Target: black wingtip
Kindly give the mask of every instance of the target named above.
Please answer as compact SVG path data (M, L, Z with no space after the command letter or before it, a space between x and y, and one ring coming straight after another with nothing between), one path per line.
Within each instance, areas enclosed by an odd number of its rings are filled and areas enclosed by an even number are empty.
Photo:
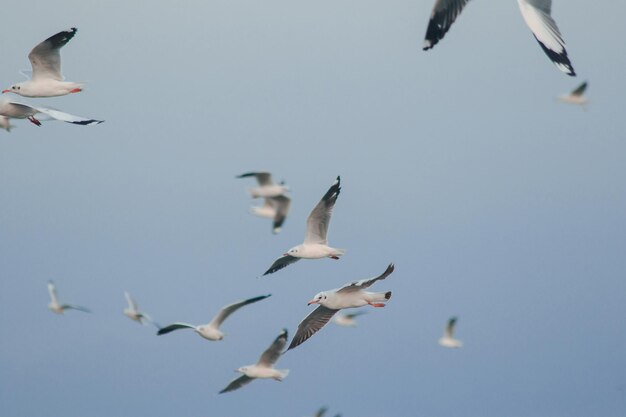
M392 293L393 292L389 291L385 293L385 299L388 300L391 298Z

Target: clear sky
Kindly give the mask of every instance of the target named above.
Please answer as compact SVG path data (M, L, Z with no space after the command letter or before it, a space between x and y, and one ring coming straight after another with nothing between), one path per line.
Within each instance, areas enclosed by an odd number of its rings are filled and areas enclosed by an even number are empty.
M85 92L65 97L27 101L107 121L91 128L50 121L39 128L23 120L12 133L0 132L0 414L13 417L50 416L83 417L305 417L324 405L346 417L622 417L626 408L626 160L624 4L610 1L601 8L582 0L554 1L553 14L566 40L578 78L566 77L551 64L524 24L515 1L478 0L471 2L443 41L427 53L420 49L433 1L325 1L240 0L157 2L100 1L30 2L6 0L0 30L0 88L22 80L17 71L29 68L27 53L38 41L74 25L79 33L62 51L63 71L68 80L88 82ZM253 363L284 326L292 333L312 308L305 304L317 292L381 273L393 261L397 271L372 289L394 291L386 309L369 309L354 329L330 325L279 360L278 367L292 370L284 382L257 381L234 393L217 395L242 365ZM343 185L330 226L329 244L348 250L341 260L302 261L268 277L257 278L285 250L302 241L307 214L339 174ZM273 297L239 311L224 323L225 340L213 343L183 331L162 337L122 316L125 289L159 322L207 323L220 307L236 300L267 293ZM293 206L282 233L273 237L269 221L248 214L250 181L234 177L249 170L270 170L292 188ZM54 279L62 300L91 307L93 314L70 312L58 317L47 310L47 280ZM589 79L589 110L556 102L553 97L571 90ZM436 345L447 318L458 315L457 335L465 347L450 351Z

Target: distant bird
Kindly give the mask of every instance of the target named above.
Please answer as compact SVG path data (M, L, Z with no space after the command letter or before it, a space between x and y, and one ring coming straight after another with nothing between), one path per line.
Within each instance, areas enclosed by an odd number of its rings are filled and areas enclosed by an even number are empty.
M444 335L437 341L441 346L449 348L458 348L462 347L462 342L454 338L454 330L457 319L456 317L451 317L448 322L444 330Z
M62 31L52 36L40 43L32 49L28 56L32 67L32 79L12 85L9 89L3 90L2 93L10 92L27 97L48 97L61 96L82 91L82 83L66 82L61 73L61 66L60 49L64 46L76 35L77 28L71 28L68 30Z
M333 322L338 325L346 327L355 327L357 324L355 318L366 313L363 311L357 311L357 312L346 314L339 314L334 317Z
M238 176L236 178L256 177L260 187L251 188L249 191L252 197L255 198L276 197L284 194L290 190L283 184L275 184L272 180L270 172L250 172L249 173L245 173Z
M283 329L278 336L270 346L261 356L256 364L240 367L235 371L244 374L229 383L228 386L219 392L220 394L238 389L257 378L274 379L281 382L288 374L290 370L280 370L272 368L281 355L287 341L288 336L287 329Z
M321 407L315 414L314 417L323 417L326 412L328 408L324 406L325 407Z
M285 194L274 197L265 197L263 206L254 206L250 208L251 213L258 216L273 219L273 225L272 232L275 234L279 233L290 209L291 203L291 198Z
M137 322L141 324L150 323L159 329L160 329L159 325L153 321L151 317L145 313L139 311L137 304L132 298L128 292L125 292L124 294L128 304L127 308L123 310L123 314L130 318L132 320Z
M328 246L327 235L333 209L338 196L340 192L340 178L339 176L309 215L307 221L307 228L303 244L298 245L288 250L281 258L277 259L263 275L268 275L284 268L302 258L309 259L318 259L328 257L336 260L346 252L342 249L338 249Z
M159 329L156 335L161 335L169 333L175 330L189 328L194 330L199 335L207 340L218 341L223 339L224 335L219 329L224 320L235 311L244 306L262 300L271 296L271 294L268 294L233 303L222 308L218 314L214 317L210 323L203 325L195 326L190 324L180 323L174 323Z
M48 281L48 290L50 297L51 301L48 306L51 311L57 314L63 314L65 310L72 309L90 313L91 311L84 307L76 305L66 304L60 304L57 296L55 284L51 281Z
M384 273L374 278L351 282L338 289L331 290L318 293L308 304L318 304L319 306L312 312L299 324L295 335L291 342L288 350L292 349L304 342L323 327L332 317L336 313L341 309L361 307L367 305L374 307L384 307L386 302L391 298L391 291L374 293L363 291L379 280L383 280L394 271L394 265L390 264L387 268Z
M561 101L566 103L584 106L588 101L584 94L586 90L588 85L587 81L582 83L569 94L557 97L557 99Z
M565 42L555 22L551 16L551 0L518 0L522 17L541 47L552 62L556 65L558 69L570 76L576 75L566 51ZM470 0L436 0L434 7L431 14L424 41L423 50L432 49L445 35L468 2Z
M10 118L5 116L0 116L0 128L5 130L8 132L14 127L10 122Z
M92 125L102 123L102 120L89 119L69 114L53 109L42 107L33 107L25 104L3 100L0 100L0 116L18 119L27 119L37 126L41 126L41 121L34 117L40 113L50 117L50 118L68 123L80 125Z

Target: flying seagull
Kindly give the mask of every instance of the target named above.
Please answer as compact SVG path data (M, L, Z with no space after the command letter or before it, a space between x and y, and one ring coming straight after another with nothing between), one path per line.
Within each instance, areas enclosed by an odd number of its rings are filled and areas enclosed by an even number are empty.
M55 284L51 281L48 281L48 290L50 297L51 301L48 306L51 311L57 314L63 314L65 310L72 309L81 311L86 312L91 312L90 310L84 307L76 305L66 304L60 304L57 297Z
M327 245L327 233L331 218L333 208L340 192L340 178L339 176L309 215L307 221L307 229L305 235L304 242L290 249L280 258L275 261L263 275L268 275L284 268L302 258L309 259L318 259L328 257L333 259L337 259L344 254L345 250L333 248Z
M224 335L219 329L224 320L235 311L244 306L264 299L272 295L268 294L233 303L222 308L218 314L208 324L196 326L184 323L174 323L159 329L156 335L161 335L169 333L175 330L188 328L192 329L203 338L213 341L218 341L223 339Z
M287 329L283 329L279 335L265 352L261 356L256 364L240 367L235 371L244 374L229 383L220 393L230 392L240 388L257 378L274 379L281 382L288 374L289 370L282 370L274 369L273 365L277 362L287 342L288 334Z
M68 43L75 35L77 31L76 27L68 30L62 31L52 36L40 43L32 49L28 56L32 67L32 79L12 85L9 89L3 90L2 93L10 92L27 97L48 97L61 96L82 91L82 84L73 82L65 82L61 72L61 66L60 49Z
M158 324L152 320L150 316L145 313L139 311L137 304L132 298L128 292L125 292L124 294L128 304L127 308L123 310L123 314L130 318L132 320L137 322L141 324L150 323L154 325L155 327L160 328Z
M273 219L272 233L276 234L280 232L283 224L289 211L291 203L291 199L287 194L274 197L265 197L263 206L254 206L250 208L251 213L260 217L270 218Z
M584 94L588 85L587 81L582 83L569 94L557 97L557 99L561 101L566 103L580 105L584 106L588 101Z
M76 116L53 109L42 107L34 107L21 103L2 100L0 103L0 116L18 119L27 119L37 126L41 126L41 121L34 117L38 114L43 114L53 119L62 121L68 123L80 125L92 125L102 123L103 121Z
M10 122L10 118L2 115L0 117L0 128L5 130L8 132L14 127Z
M458 348L462 347L462 342L454 338L454 330L457 319L456 317L451 317L448 322L444 330L444 335L437 341L441 346L449 348Z
M523 19L546 54L559 70L571 76L576 75L567 54L565 42L555 22L551 16L552 0L517 0ZM424 51L433 48L445 35L468 2L470 0L436 0L432 11L427 29L423 46Z
M327 410L327 407L323 406L325 407L321 407L315 414L314 417L323 417Z
M255 177L259 183L259 187L251 188L249 191L253 199L254 198L276 197L284 194L290 190L283 184L275 184L272 180L270 172L249 172L249 173L245 173L238 176L235 178L242 178Z
M343 314L338 314L333 318L333 322L338 325L346 327L355 327L357 324L355 318L366 313L363 311L357 311L353 313Z
M291 342L288 350L292 349L304 342L323 327L339 310L347 308L354 308L369 305L375 307L384 307L386 302L391 298L391 291L374 293L363 291L379 280L383 280L394 271L394 265L390 264L387 268L384 273L374 278L351 282L338 289L335 289L318 293L308 304L318 304L319 306L312 312L299 324L295 335Z

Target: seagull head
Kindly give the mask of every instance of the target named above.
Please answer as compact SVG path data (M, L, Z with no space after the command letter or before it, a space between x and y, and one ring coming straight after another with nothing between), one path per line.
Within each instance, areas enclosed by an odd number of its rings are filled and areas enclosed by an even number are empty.
M284 252L283 256L287 256L300 257L299 252L301 244L290 249L285 253Z
M308 302L308 305L315 304L323 304L328 297L326 293L327 292L321 292L316 295L315 296L312 300Z
M238 372L244 374L248 371L248 367L243 366L245 367L241 367L235 370L234 372Z
M18 94L21 92L21 88L23 83L20 83L13 85L7 89L3 90L2 92L3 94L6 93L12 92Z

